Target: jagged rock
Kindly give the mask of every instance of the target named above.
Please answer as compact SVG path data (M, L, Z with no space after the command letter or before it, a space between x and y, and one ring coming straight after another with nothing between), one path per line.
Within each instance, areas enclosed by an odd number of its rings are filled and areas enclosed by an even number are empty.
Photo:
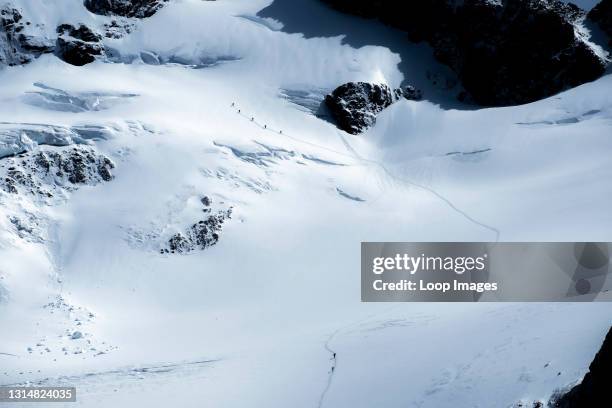
M215 214L210 215L205 219L193 224L186 232L173 235L168 241L168 247L159 251L162 253L186 253L191 252L197 249L203 250L216 244L219 239L219 234L225 221L231 218L232 209L225 211L220 211Z
M43 38L38 38L24 34L25 25L30 25L30 23L24 20L20 12L16 9L5 5L0 8L0 65L6 65L11 66L27 64L44 53L49 53L53 52L54 45L49 39Z
M70 148L46 148L2 161L0 165L0 188L9 193L27 193L46 198L50 198L60 189L72 189L79 185L94 185L104 181L110 181L113 177L111 171L114 167L113 162L105 156L97 153L92 147L77 146Z
M325 102L337 124L340 129L352 134L359 134L375 124L377 114L403 96L409 99L418 99L422 94L413 87L409 86L405 91L401 89L393 90L386 85L382 84L373 84L362 82L351 82L342 85L326 96Z
M104 32L105 37L115 39L123 38L126 35L131 33L134 29L134 24L125 21L121 21L114 19L109 23L104 24Z
M402 89L404 98L411 100L418 101L422 100L423 96L423 92L420 90L415 88L414 86L408 85L403 90Z
M94 61L98 57L104 55L104 47L101 42L102 38L99 34L95 33L88 27L84 25L77 27L67 24L63 24L57 27L58 38L56 44L56 55L67 63L78 66L85 65Z
M512 408L544 408L544 407L543 403L539 401L537 401L530 403L520 402L513 405L512 404Z
M385 85L372 84L361 82L355 83L351 82L342 85L335 89L332 93L327 95L325 99L326 104L340 129L352 134L357 134L362 132L373 125L376 120L376 114L393 103L394 99L393 95L389 87Z
M603 407L612 405L612 397L609 391L612 374L612 327L608 333L604 341L602 346L589 366L589 370L581 382L565 394L552 400L549 404L550 407L567 408Z
M612 0L603 0L589 12L588 17L590 20L598 24L601 29L608 35L609 39L609 45L612 46Z
M111 16L112 15L117 16L141 18L149 17L156 13L168 0L85 0L84 3L85 7L91 12L95 14Z
M455 71L472 100L481 105L498 106L526 103L552 95L565 89L596 79L604 73L606 62L593 51L583 38L575 34L575 26L585 13L574 5L555 0L440 0L401 2L390 0L323 0L340 10L363 16L377 18L383 22L406 31L412 41L427 41L433 47L436 58Z

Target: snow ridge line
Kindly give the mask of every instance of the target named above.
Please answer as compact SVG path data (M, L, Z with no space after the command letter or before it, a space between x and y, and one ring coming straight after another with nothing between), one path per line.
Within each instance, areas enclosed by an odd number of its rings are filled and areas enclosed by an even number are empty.
M298 138L285 133L281 130L276 130L264 124L257 122L253 116L250 117L237 108L237 113L243 118L248 120L263 130L286 137L297 142L334 153L339 155L377 166L390 178L400 182L422 190L427 192L439 199L455 212L464 218L469 222L475 225L485 229L493 233L495 237L494 242L499 243L501 236L501 231L497 228L478 220L470 215L465 211L461 209L446 197L432 188L395 175L382 163L377 161L359 156L350 146L343 137L342 140L349 151L353 153L352 155L348 154L310 142ZM230 107L236 109L236 104L232 103Z

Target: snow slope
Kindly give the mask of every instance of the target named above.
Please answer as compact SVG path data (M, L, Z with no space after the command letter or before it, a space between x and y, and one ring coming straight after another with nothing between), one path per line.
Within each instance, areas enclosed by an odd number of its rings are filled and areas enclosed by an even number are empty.
M0 122L49 124L68 127L92 125L110 128L109 137L91 143L115 163L114 181L79 188L49 202L0 192L0 384L75 384L78 389L78 405L90 407L129 406L322 407L506 407L520 400L541 399L581 378L610 324L611 304L360 304L359 250L361 241L610 241L610 211L612 75L531 105L498 109L448 109L430 101L397 103L380 115L376 126L361 136L348 136L286 95L311 95L313 101L343 82L358 80L398 85L405 79L398 68L400 56L377 44L354 48L340 37L311 37L283 32L282 23L257 16L270 0L199 1L184 0L171 3L124 38L108 41L125 63L101 63L73 68L49 54L28 65L0 70ZM214 210L233 209L216 246L186 255L160 254L169 237L203 218L201 197L211 197ZM89 14L74 0L45 4L25 0L18 3L47 27L74 20L101 27L108 18ZM32 102L31 93L41 90L37 83L74 95L116 95L101 109L78 110ZM33 220L41 234L20 237L9 217ZM156 66L142 63L143 50L181 62Z

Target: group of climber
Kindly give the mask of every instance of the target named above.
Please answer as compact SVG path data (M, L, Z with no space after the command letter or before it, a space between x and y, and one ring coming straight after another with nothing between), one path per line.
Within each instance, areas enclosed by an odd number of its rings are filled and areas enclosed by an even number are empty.
M232 102L231 105L232 108L235 108L236 106L235 102ZM267 124L264 124L262 128L268 130ZM255 122L255 118L252 116L250 119L251 122ZM238 109L237 112L238 114L242 114L241 109ZM279 130L278 134L283 134L283 131L281 130Z

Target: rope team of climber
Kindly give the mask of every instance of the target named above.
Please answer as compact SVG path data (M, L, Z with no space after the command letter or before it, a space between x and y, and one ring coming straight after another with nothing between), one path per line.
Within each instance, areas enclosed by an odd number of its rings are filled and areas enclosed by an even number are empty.
M261 125L263 129L268 130L272 130L271 128L269 129L267 125L268 124L264 124L262 125ZM251 122L256 123L255 118L254 116L251 116L250 119ZM232 101L231 106L232 108L236 108L236 103ZM237 113L243 115L241 109L237 109ZM283 131L281 130L278 131L279 134L283 134Z

